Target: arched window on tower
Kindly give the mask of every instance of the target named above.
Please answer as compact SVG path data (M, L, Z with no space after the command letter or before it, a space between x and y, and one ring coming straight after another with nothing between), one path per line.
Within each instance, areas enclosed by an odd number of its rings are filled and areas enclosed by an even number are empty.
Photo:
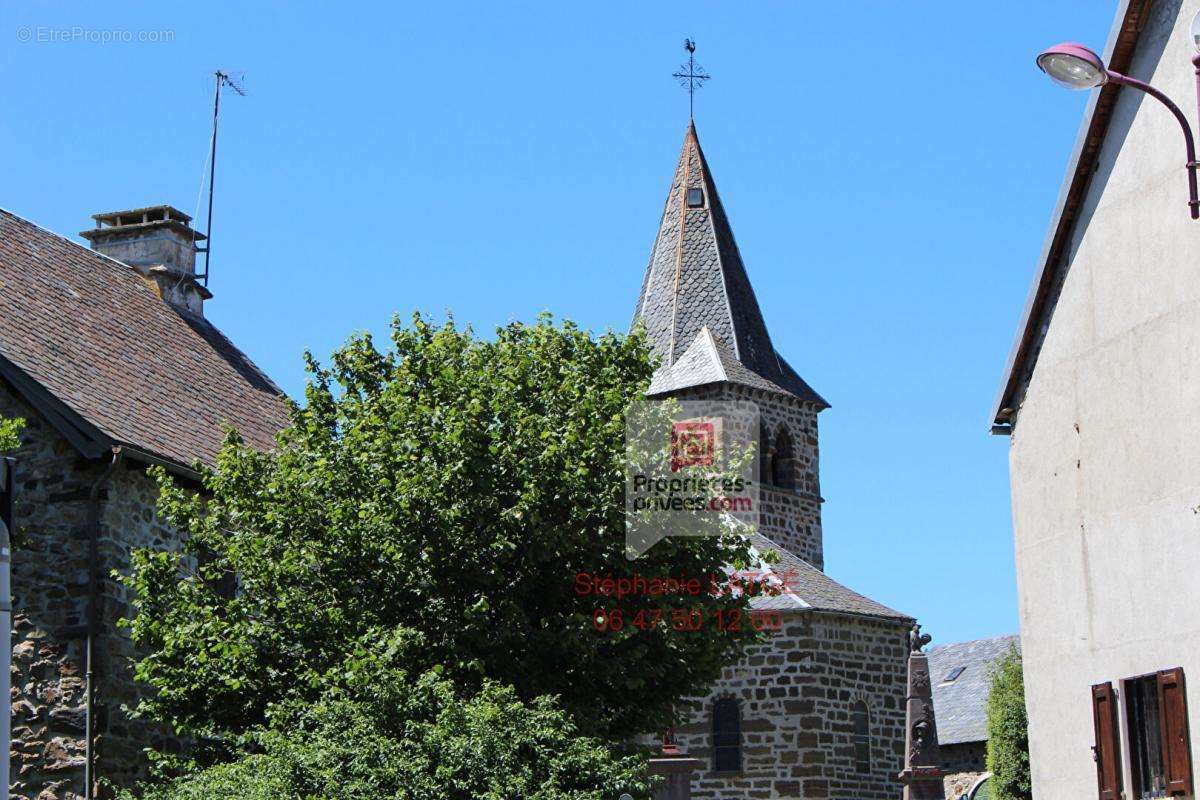
M773 469L772 448L769 431L765 423L760 421L759 439L758 443L759 453L759 480L761 485L774 485Z
M871 768L871 744L869 711L865 702L858 700L852 707L852 731L855 759L855 768L858 773L868 773Z
M742 768L741 734L740 703L734 698L724 698L716 701L713 707L712 718L713 740L713 771L718 772L740 772Z
M773 472L774 484L780 488L790 490L796 489L794 453L792 441L787 428L781 425L776 433L773 456Z

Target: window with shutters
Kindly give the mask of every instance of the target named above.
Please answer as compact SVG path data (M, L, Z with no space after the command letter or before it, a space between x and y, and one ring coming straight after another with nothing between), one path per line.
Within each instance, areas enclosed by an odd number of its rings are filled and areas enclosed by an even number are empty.
M713 771L718 772L740 772L742 768L741 735L740 704L736 699L724 698L714 703L712 717L713 739Z
M1160 721L1157 691L1157 675L1150 675L1124 681L1124 685L1129 744L1131 774L1135 798L1159 798L1166 797L1165 783L1160 738Z
M855 758L855 765L857 773L869 773L871 768L871 744L869 711L865 703L860 700L855 703L852 710L853 739Z
M1125 680L1124 684L1129 756L1134 800L1190 795L1192 791L1191 761L1185 688L1182 669L1176 668Z

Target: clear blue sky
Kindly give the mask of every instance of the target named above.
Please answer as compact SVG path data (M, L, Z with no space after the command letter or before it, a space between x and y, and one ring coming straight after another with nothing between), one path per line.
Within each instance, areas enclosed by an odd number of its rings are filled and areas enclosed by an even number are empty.
M687 121L687 97L672 79L687 35L698 40L698 60L715 78L697 94L697 127L777 348L834 406L820 416L827 571L859 591L918 617L940 642L1014 632L1017 624L1005 439L988 436L988 416L1086 98L1051 86L1033 66L1039 48L1069 38L1102 47L1116 2L727 2L307 3L7 2L0 11L2 206L68 236L91 226L91 213L165 202L193 211L209 138L212 69L243 70L250 97L224 97L209 316L290 393L301 391L303 348L325 356L354 330L384 331L393 312L452 312L483 330L548 309L598 331L628 325ZM133 42L46 41L48 29L129 30Z

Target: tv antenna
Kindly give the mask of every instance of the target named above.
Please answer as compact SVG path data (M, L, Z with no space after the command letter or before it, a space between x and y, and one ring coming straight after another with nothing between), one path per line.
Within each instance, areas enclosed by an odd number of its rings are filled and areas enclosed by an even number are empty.
M206 242L204 248L198 250L205 255L204 272L202 276L204 287L208 286L212 240L214 187L216 162L217 140L220 100L222 88L227 86L240 96L246 96L246 92L243 86L224 71L218 70L214 72L215 80L213 121L209 165L207 224Z

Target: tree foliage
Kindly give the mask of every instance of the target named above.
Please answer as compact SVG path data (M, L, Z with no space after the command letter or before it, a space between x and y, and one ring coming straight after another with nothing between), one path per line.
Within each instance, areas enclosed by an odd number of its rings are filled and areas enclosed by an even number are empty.
M25 426L25 420L20 418L0 418L0 453L10 452L16 450L20 447L20 440L19 435Z
M996 664L992 675L987 707L988 744L987 749L987 769L994 774L991 780L993 796L997 800L1031 800L1032 796L1022 658L1015 645L1010 652Z
M634 753L619 753L599 741L581 736L572 720L551 698L543 697L526 704L510 689L486 681L477 693L465 695L434 670L412 679L401 669L379 669L380 661L373 653L348 661L352 675L343 688L331 689L313 703L290 702L272 710L269 728L251 736L253 748L233 761L217 764L161 784L144 787L143 800L305 800L314 798L436 800L608 800L626 792L642 797L648 796L645 758ZM133 792L124 792L119 800L134 800ZM415 645L420 638L400 636ZM396 647L381 648L395 657Z
M748 556L744 540L714 537L663 540L635 563L624 558L624 415L629 402L642 397L654 366L640 334L590 336L569 323L511 324L486 341L450 323L436 327L417 315L410 324L393 323L390 349L381 352L367 334L354 337L323 367L309 356L305 406L295 407L274 453L254 452L231 434L212 469L202 468L204 496L181 489L159 471L162 513L188 537L185 553L142 551L134 555L132 635L144 654L135 675L150 688L139 712L192 735L227 737L266 726L273 707L316 702L344 680L345 661L355 650L404 628L421 631L424 646L408 651L407 674L421 675L436 667L465 692L484 691L488 681L513 688L516 697L536 708L542 695L556 696L584 734L615 738L666 728L677 699L701 692L755 635L750 629L670 631L669 620L598 634L592 624L594 609L617 602L575 593L576 573L710 576ZM628 621L642 608L677 607L699 610L710 621L716 609L746 608L745 596L626 597L621 603Z

